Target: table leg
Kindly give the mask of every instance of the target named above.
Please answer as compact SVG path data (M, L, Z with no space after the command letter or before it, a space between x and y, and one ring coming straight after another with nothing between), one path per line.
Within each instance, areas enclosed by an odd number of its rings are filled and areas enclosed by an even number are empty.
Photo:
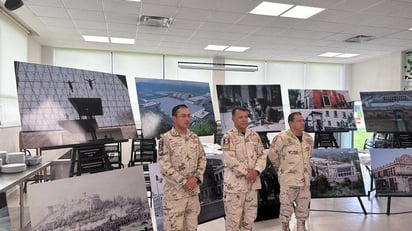
M21 181L19 186L20 188L20 196L19 194L20 198L20 230L23 230L24 218L24 195L23 197L24 193L24 181Z

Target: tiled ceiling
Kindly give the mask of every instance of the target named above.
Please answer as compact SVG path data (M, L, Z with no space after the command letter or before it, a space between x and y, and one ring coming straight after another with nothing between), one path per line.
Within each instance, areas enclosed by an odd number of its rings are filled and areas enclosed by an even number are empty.
M33 31L33 38L43 45L55 47L79 48L152 53L171 55L183 55L209 57L217 57L268 60L283 60L313 62L354 63L398 51L408 50L412 48L412 31L407 30L412 27L412 0L277 0L272 2L327 8L326 10L306 20L280 17L261 16L248 13L262 1L258 0L142 0L142 2L131 2L124 0L23 0L24 6L10 13L21 20ZM83 41L82 35L91 35L132 38L136 39L135 45L103 44ZM138 25L138 18L141 15L173 17L174 21L169 28L161 28ZM251 47L244 53L210 51L202 50L209 44ZM357 53L361 55L351 58L328 58L316 56L324 52ZM342 41L357 35L377 36L375 40L359 43L347 43Z

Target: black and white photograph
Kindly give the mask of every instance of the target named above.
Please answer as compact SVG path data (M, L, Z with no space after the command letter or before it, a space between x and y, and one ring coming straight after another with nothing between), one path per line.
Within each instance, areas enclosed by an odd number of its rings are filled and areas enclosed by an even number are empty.
M84 143L97 140L118 140L135 138L137 134L134 120L125 76L93 71L54 66L20 62L15 62L15 66L18 102L21 122L21 148L33 148L57 146Z
M285 125L283 107L281 95L281 89L280 85L216 85L221 120L222 132L224 133L233 127L232 115L231 113L233 108L240 106L247 108L249 112L249 128L257 132L273 132L285 130Z
M374 148L369 150L370 152L372 172L375 185L376 193L377 195L396 196L412 196L412 149L390 149L386 148L384 149Z
M7 202L6 192L0 192L0 231L6 231L11 230L11 225L9 213L8 209Z
M160 137L160 134L167 132L173 126L172 115L172 108L177 105L184 104L189 108L191 118L190 121L190 130L200 136L211 135L215 133L217 128L213 110L209 83L188 81L168 80L141 78L135 78L142 128L142 134L144 138Z
M363 196L366 194L360 163L360 161L357 149L344 148L340 149L314 149L313 154L310 161L311 165L311 192L313 198L334 197L344 197Z
M110 231L117 230L142 231L153 230L146 188L140 186L145 185L142 166L135 166L137 167L126 168L115 170L46 182L39 184L34 184L29 187L27 194L32 230L36 231L57 230L95 230Z
M381 91L377 92L360 92L360 94L366 129L369 132L385 132L389 133L394 132L412 132L412 91Z
M353 104L349 100L349 92L344 90L328 90L306 89L290 89L288 90L291 112L301 112L305 120L305 132L323 132L327 131L334 132L344 132L357 129L354 114Z

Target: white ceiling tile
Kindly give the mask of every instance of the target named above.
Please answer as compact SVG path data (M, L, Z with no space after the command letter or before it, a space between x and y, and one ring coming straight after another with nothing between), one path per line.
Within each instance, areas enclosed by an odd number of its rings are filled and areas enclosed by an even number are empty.
M105 16L103 11L95 11L87 10L73 9L69 9L68 12L71 17L76 20L80 19L84 20L97 21L105 21Z
M48 17L65 18L69 18L69 16L67 13L66 9L62 8L53 7L37 6L29 6L29 8L36 16L41 17Z
M105 22L93 21L87 21L77 20L73 20L76 26L80 29L106 29L107 27Z
M141 15L157 16L168 17L175 17L177 13L178 9L178 7L166 6L161 5L145 4L142 8L140 14Z
M50 26L58 26L64 28L68 27L73 28L74 28L74 25L71 19L67 18L61 18L43 17L39 17L40 21L44 23L45 25Z
M210 13L209 11L200 9L186 8L179 8L179 9L175 17L177 19L193 20L200 21L206 20L209 17Z
M75 9L94 10L103 10L102 3L102 1L100 0L59 0L62 1L65 6L69 9Z
M130 24L112 23L108 23L107 25L108 31L125 31L132 32L136 33L137 29L137 25Z
M138 16L135 14L126 14L111 12L106 12L105 14L106 20L107 22L120 23L129 24L133 24L137 25L138 21Z

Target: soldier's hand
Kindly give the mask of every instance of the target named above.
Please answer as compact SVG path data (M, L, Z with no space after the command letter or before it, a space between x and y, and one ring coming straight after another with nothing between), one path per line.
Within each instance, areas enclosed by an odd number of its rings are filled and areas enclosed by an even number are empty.
M198 179L196 177L192 176L187 178L187 181L184 186L183 184L184 189L186 192L190 192L194 190L197 185L197 183Z
M249 183L254 183L256 181L258 174L256 170L252 169L247 169L247 173L248 172L246 176L246 180L247 179Z

